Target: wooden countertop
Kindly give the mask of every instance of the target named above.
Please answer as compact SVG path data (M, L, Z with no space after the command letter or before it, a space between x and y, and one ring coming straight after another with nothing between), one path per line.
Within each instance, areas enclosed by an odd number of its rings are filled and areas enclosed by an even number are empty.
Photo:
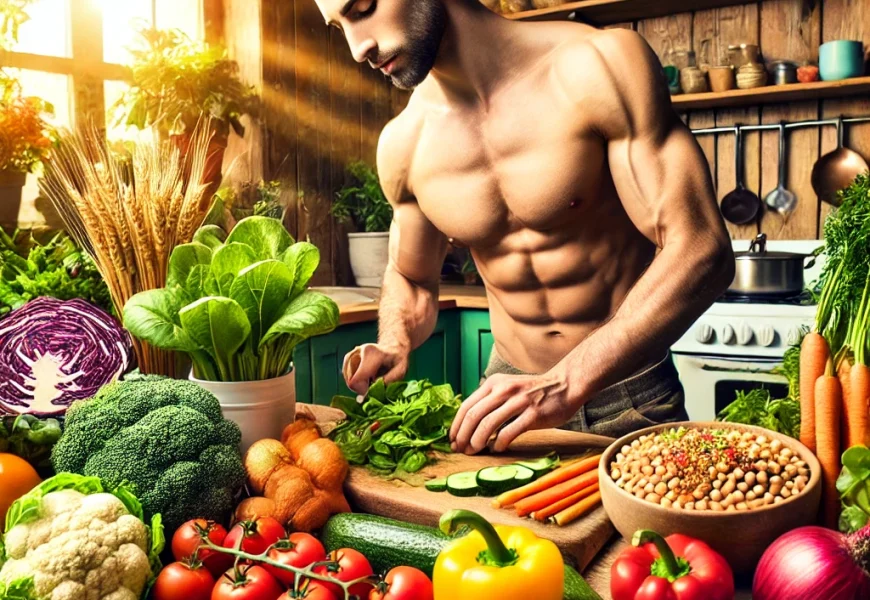
M329 288L311 288L333 298L339 306L340 312L340 325L373 321L377 320L379 303L378 299L380 288L331 287ZM439 310L460 309L475 309L488 310L489 306L484 288L479 286L442 285L439 291Z

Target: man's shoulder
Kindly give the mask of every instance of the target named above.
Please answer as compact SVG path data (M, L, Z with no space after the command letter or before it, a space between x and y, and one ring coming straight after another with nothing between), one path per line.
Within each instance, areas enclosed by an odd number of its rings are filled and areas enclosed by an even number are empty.
M595 77L603 75L623 79L630 78L632 72L646 67L649 54L649 46L643 37L633 30L620 28L602 30L586 30L565 40L557 49L553 56L553 65L560 77L569 85L588 82L590 76Z
M378 171L382 186L390 202L400 202L409 194L408 175L411 163L418 141L423 117L413 97L411 102L397 115L387 123L380 134L377 151L377 159Z

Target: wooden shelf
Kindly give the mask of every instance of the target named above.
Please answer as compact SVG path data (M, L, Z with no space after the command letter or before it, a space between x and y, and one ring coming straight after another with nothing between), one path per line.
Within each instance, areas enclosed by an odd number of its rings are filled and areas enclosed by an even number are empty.
M737 89L726 92L716 93L684 94L672 96L672 104L676 110L682 111L789 102L870 94L870 77L861 77L837 81L788 84L777 86L773 85L745 90Z
M576 20L586 22L597 26L662 16L697 10L717 8L745 3L745 0L583 0L564 3L554 7L503 15L508 18L518 20L552 20L567 19L573 12Z

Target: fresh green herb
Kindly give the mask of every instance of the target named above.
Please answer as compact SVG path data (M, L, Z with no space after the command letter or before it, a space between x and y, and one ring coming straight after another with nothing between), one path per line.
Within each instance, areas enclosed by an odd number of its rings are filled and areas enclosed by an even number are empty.
M794 438L799 438L800 422L800 407L799 402L791 398L773 400L768 389L756 389L748 392L738 391L736 400L719 413L717 420L727 422L738 423L763 427L770 430L788 435Z
M0 229L0 316L18 308L35 298L45 296L65 300L80 298L90 302L111 313L113 308L108 288L90 257L81 250L65 232L58 233L45 244L41 244L31 236L15 231L11 235Z
M846 450L842 456L843 467L836 483L837 489L840 494L843 507L839 523L840 530L847 533L851 533L864 527L870 520L870 449L864 446L855 446Z
M417 472L430 462L427 452L434 450L449 452L447 438L450 426L461 403L460 396L456 395L449 384L435 386L426 379L385 385L383 379L378 379L370 388L362 404L350 397L334 396L331 405L344 411L348 418L331 433L331 437L339 446L350 463L358 465L368 464L374 469L388 474Z
M50 457L53 446L61 436L62 432L61 426L58 420L51 418L42 420L32 415L26 414L17 416L8 416L0 418L0 451L14 454L28 461L39 471L40 475L44 477L52 473Z
M330 213L342 223L353 223L358 231L371 232L388 232L392 218L392 207L387 200L381 187L378 176L374 169L364 162L358 161L350 164L347 168L348 173L357 180L357 184L343 187L337 194Z

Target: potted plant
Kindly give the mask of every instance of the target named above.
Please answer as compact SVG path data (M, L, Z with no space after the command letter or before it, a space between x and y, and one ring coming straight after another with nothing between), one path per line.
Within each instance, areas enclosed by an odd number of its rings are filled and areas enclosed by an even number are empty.
M229 59L224 48L190 39L184 32L177 30L161 30L146 28L138 31L143 43L143 48L132 49L131 87L112 107L117 116L117 123L142 129L154 126L162 136L172 139L185 154L196 126L204 118L211 118L211 144L207 158L206 181L217 186L220 182L223 159L231 128L239 136L244 136L244 128L240 120L243 115L255 112L256 95L253 87L245 84L240 80L238 63Z
M217 225L206 225L197 232L192 243L176 246L169 260L166 287L136 294L126 303L123 313L125 327L136 337L161 348L186 354L193 364L191 378L217 396L227 417L237 422L242 429L244 449L259 438L279 438L283 426L293 421L295 410L295 390L292 354L295 347L307 338L332 331L339 322L338 306L324 295L306 289L319 263L319 250L308 242L295 242L278 219L262 216L252 216L241 220L228 235Z
M17 80L0 71L0 137L0 224L16 225L22 198L22 192L28 173L36 173L52 145L51 131L43 116L53 112L53 107L39 98L24 96Z
M357 285L363 287L381 287L388 260L388 249L389 229L393 213L380 185L378 176L374 169L360 160L348 166L347 171L357 182L343 188L337 193L331 212L342 224L350 224L357 230L348 234L351 266Z

